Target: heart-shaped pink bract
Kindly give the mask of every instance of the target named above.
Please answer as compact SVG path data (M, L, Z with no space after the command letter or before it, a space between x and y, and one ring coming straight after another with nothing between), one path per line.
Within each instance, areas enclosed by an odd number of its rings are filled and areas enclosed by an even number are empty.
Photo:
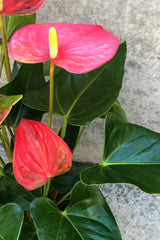
M70 72L75 73L85 73L94 70L113 58L117 51L119 44L118 38L108 32L100 26L96 25L75 24L61 23L47 23L43 24L34 24L26 26L17 31L12 37L9 44L9 52L13 59L20 62L29 63L36 63L45 61L51 59L50 54L49 47L49 31L51 27L55 28L57 33L58 45L58 55L54 58L52 60L55 64L65 69Z
M44 2L44 0L2 0L3 2L3 9L4 10L0 11L0 14L13 15L26 15L31 14L37 11L41 7Z
M48 179L55 176L60 175L66 172L71 168L72 162L72 154L70 150L64 141L43 123L31 120L22 119L17 128L15 136L15 143L13 157L13 169L16 180L28 190L33 190L45 184Z

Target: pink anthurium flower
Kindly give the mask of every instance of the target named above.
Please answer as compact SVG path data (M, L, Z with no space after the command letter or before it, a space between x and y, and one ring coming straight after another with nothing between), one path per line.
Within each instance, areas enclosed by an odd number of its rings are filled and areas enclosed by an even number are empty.
M15 143L13 157L13 169L16 180L28 190L33 190L45 184L49 178L62 174L66 172L71 168L72 162L72 154L70 150L64 141L43 123L31 120L22 119L17 128L15 136Z
M37 11L41 7L44 2L44 0L1 0L0 3L0 14L13 15L26 15L31 14Z
M70 72L75 73L83 73L88 72L97 68L113 58L117 51L119 44L118 38L108 32L100 26L96 25L75 24L61 23L46 23L44 24L35 24L26 26L17 31L12 37L10 41L9 48L9 52L12 57L16 60L20 62L31 63L36 63L45 61L50 59L57 65L65 69Z

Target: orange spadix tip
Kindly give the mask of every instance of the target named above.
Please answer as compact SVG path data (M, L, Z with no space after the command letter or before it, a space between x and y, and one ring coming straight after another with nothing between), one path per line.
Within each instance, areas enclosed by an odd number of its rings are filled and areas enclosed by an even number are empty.
M57 36L56 29L53 27L52 26L49 30L49 46L50 56L51 58L55 58L57 56L58 52L58 45Z
M3 11L3 0L0 0L0 11Z

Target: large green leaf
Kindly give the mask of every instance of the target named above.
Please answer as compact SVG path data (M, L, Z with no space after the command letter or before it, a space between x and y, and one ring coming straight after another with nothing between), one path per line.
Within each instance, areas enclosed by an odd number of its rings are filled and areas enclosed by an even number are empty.
M54 97L54 103L53 109L55 113L67 119L68 123L72 125L82 125L86 124L104 113L110 108L117 98L118 95L121 88L124 71L124 67L126 54L126 43L121 44L117 53L115 57L109 62L97 69L88 73L82 74L73 74L68 72L64 70L59 71L55 76ZM30 107L43 111L48 111L49 100L49 83L46 83L43 87L39 89L25 94L23 100L24 104Z
M73 160L71 169L67 173L53 178L51 184L52 182L52 185L57 192L68 192L73 186L76 183L80 180L80 174L82 171L83 170L89 166L90 165L86 163L76 162L75 163Z
M150 193L160 193L160 134L152 131L143 127L132 124L122 122L112 114L110 113L106 119L105 132L105 140L103 160L102 164L85 169L81 174L81 178L84 183L89 185L96 184L119 183L127 183L132 184L137 186L144 191Z
M32 89L36 89L42 86L45 82L44 76L43 73L43 67L42 63L38 63L40 64L22 64L14 78L13 81L0 88L0 93L4 94L5 95L12 95L23 94ZM35 111L34 109L30 109L30 108L23 105L22 101L21 101L15 105L12 109L11 113L9 115L8 120L11 125L16 126L22 117L25 118L36 120L40 120L42 116L43 113L40 111Z
M113 113L123 122L128 122L127 119L127 118L126 114L124 110L121 106L118 100L116 100L110 109L106 113L101 116L100 117L105 119L108 113L109 112Z
M50 60L43 63L43 68L44 76L49 76L50 74ZM60 70L61 72L62 68L56 65L55 64L54 75L55 76Z
M17 240L19 237L23 220L23 212L21 208L16 204L12 203L13 204L10 203L3 206L0 208L0 239L5 240Z
M18 183L17 181L11 178L7 177L1 177L0 180L0 203L4 205L4 204L9 203L10 203L14 202L19 204L25 210L29 210L30 208L30 204L34 199L34 197L31 192L27 191L24 187L19 184Z
M38 240L38 239L34 225L32 221L27 221L29 222L24 222L22 226L21 234L20 235L19 240Z
M71 151L73 151L75 147L77 138L78 138L80 127L78 126L73 126L69 124L67 124L66 131L66 133L64 139L63 139L69 147ZM60 130L58 135L60 136L61 132L61 130Z
M16 32L19 29L25 26L30 24L34 24L36 21L36 14L34 13L35 14L20 16L13 16L5 15L6 32L6 35L8 42L15 31Z
M120 234L114 218L100 190L96 187L90 187L86 186L81 183L77 183L74 188L71 195L71 201L68 207L63 212L58 209L54 203L50 200L46 198L38 198L33 201L31 205L31 215L35 224L39 240L49 240L53 239L62 240L90 240L88 239L97 240L121 240Z

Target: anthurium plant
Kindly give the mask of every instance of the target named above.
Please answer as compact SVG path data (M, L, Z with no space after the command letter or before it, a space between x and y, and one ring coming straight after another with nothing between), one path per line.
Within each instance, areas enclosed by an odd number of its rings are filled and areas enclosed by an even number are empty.
M0 240L49 240L53 239L62 240L122 240L118 226L105 198L97 186L104 184L126 183L135 185L147 193L160 194L160 134L140 126L128 123L125 113L117 99L122 85L126 55L126 42L119 44L118 38L107 31L102 26L81 24L61 23L44 23L36 24L36 12L42 5L45 0L0 0L0 26L2 41L0 52L0 72L4 68L8 82L0 88L0 139L9 160L0 157ZM74 161L74 152L85 129L95 118L103 118L105 123L104 129L105 133L103 158L101 164L93 165ZM60 115L63 119L63 124L57 133L52 132L52 114ZM44 113L48 113L48 124L41 122ZM9 56L14 60L11 68Z

